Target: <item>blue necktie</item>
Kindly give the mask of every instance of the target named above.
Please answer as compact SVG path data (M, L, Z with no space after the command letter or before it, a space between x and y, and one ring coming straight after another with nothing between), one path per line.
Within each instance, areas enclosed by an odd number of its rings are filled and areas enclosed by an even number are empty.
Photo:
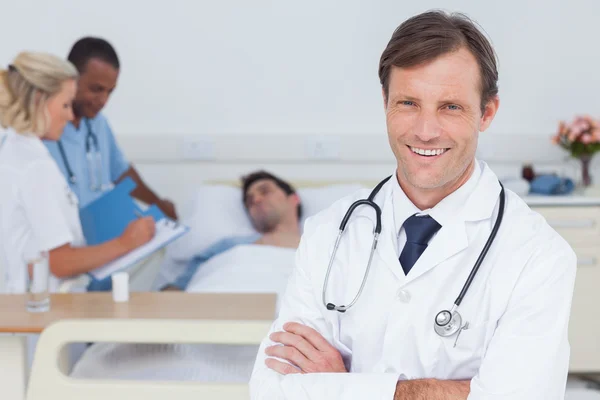
M406 275L408 274L410 270L427 247L429 241L432 237L442 226L429 215L421 216L413 215L406 220L403 225L406 233L407 239L406 243L400 255L399 260Z

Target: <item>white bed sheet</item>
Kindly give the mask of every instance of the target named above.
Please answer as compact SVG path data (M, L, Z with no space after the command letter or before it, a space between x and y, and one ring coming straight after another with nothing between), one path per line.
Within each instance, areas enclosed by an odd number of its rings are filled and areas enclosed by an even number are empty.
M74 367L71 376L75 378L98 379L168 380L206 382L248 383L259 346L164 344L131 344L97 343L89 348ZM294 265L295 249L290 249L259 245L240 245L213 258L201 266L190 282L187 292L213 292L276 293L281 298Z

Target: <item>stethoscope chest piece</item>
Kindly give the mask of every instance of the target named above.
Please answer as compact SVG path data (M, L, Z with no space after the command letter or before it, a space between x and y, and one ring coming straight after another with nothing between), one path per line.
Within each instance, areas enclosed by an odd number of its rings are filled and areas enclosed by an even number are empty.
M462 317L458 311L451 312L447 310L443 310L438 313L435 318L434 327L435 332L439 335L443 337L448 337L453 335L461 329L462 325Z

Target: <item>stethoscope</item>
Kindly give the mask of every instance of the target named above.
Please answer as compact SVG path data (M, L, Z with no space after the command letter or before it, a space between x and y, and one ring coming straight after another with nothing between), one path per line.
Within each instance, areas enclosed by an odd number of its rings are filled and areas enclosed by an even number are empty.
M322 294L322 301L327 310L334 310L343 313L353 306L360 296L366 283L374 253L376 249L381 229L381 208L374 202L374 198L383 186L391 177L391 175L379 183L372 191L367 199L361 199L355 202L350 206L342 220L339 229L339 233L335 242L333 252L329 262ZM326 302L326 291L331 270L341 239L346 227L347 223L355 209L362 205L366 205L372 207L376 214L376 221L372 246L365 273L358 292L350 304L337 306L335 304ZM439 336L448 337L453 335L463 328L461 315L457 310L466 294L484 259L489 249L495 238L503 217L505 201L505 194L503 185L500 183L501 188L499 212L492 230L484 247L474 265L459 295L450 310L443 310L437 313L434 320L434 330Z
M87 126L86 143L86 155L88 166L90 186L90 191L101 191L106 189L102 179L102 161L98 143L97 135L92 131L90 121L85 117L86 128ZM65 153L64 148L60 140L59 139L58 145L62 160L67 172L69 181L73 184L77 184L77 178L71 168Z

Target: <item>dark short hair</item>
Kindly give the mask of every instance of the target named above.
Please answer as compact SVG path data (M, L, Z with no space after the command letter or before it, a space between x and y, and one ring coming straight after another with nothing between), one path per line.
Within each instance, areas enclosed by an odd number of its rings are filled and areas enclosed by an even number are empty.
M241 178L242 184L243 202L246 206L247 196L247 192L250 186L254 183L260 180L271 180L288 195L295 194L296 191L289 183L274 175L265 171L258 171L249 174ZM299 202L297 209L297 216L299 220L302 215L302 206Z
M416 66L434 59L445 54L465 48L471 52L476 59L480 68L481 100L481 109L484 110L486 105L498 92L498 75L496 55L491 44L483 33L472 20L462 13L454 13L448 14L442 11L433 10L411 17L400 25L394 32L380 59L379 70L379 76L386 98L389 94L389 78L392 66L404 68Z
M103 39L95 37L85 37L78 40L73 46L68 56L68 60L82 73L90 60L95 58L107 63L116 69L120 69L120 63L116 51L110 43Z

